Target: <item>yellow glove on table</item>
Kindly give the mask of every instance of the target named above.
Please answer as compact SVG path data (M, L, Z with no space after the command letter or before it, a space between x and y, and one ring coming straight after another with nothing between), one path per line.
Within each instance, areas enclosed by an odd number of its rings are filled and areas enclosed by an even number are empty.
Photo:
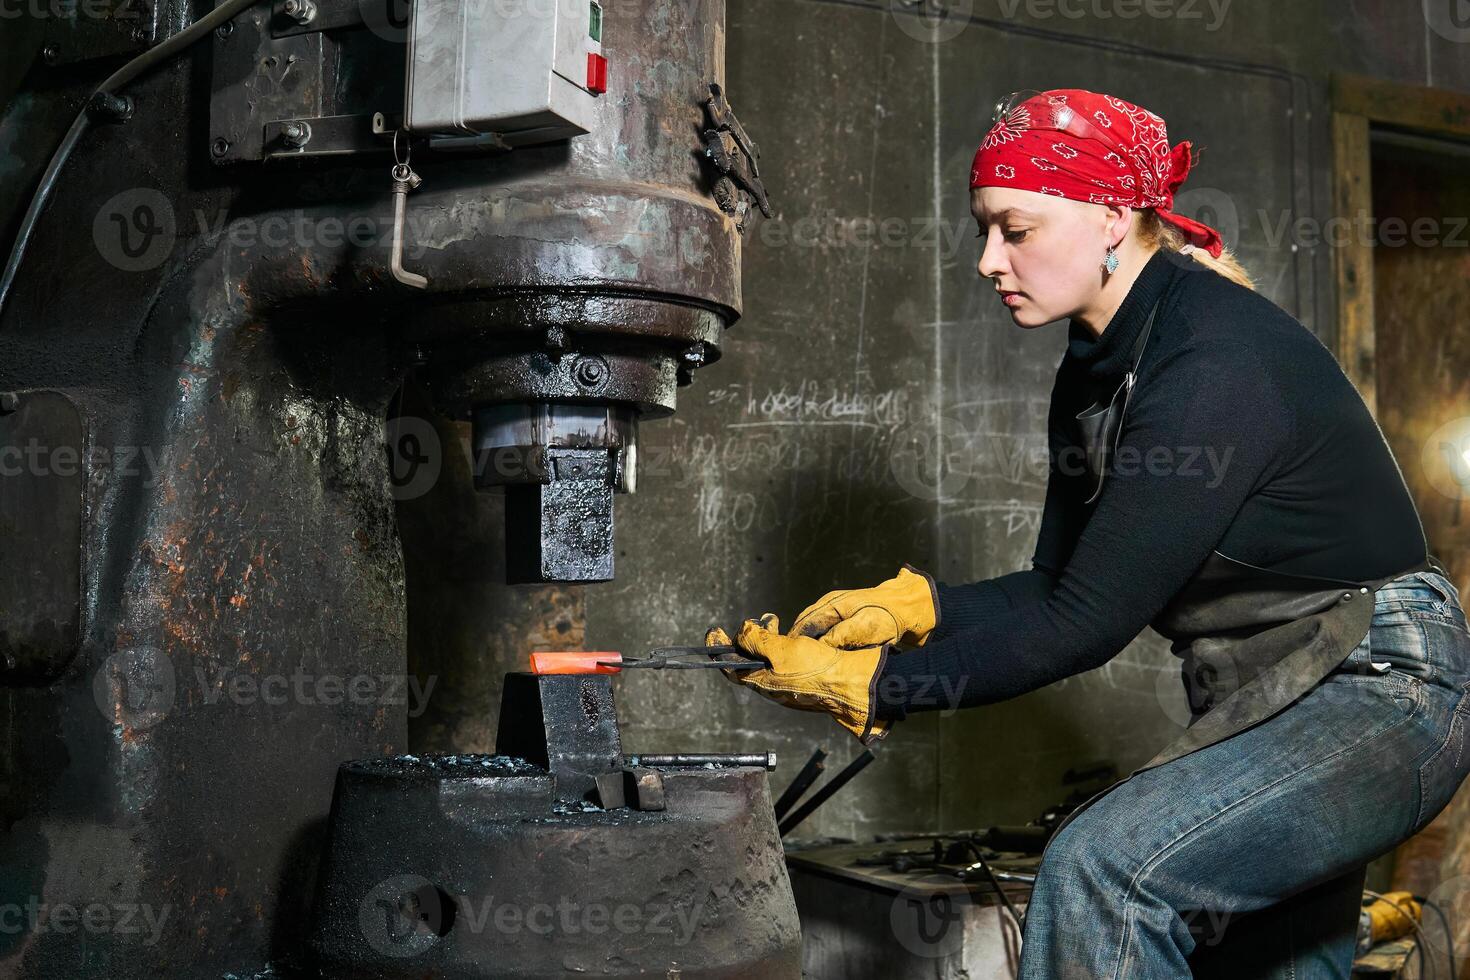
M789 632L791 636L820 638L830 646L848 649L895 643L905 646L922 646L937 625L939 616L936 587L931 576L905 563L896 576L870 588L829 592L799 615Z
M767 612L760 621L746 620L734 643L744 651L769 661L770 669L739 671L722 671L729 679L753 688L771 700L801 710L827 712L866 745L886 735L891 722L874 720L874 685L889 652L887 643L859 649L842 649L810 637L781 635L778 617ZM731 644L728 634L717 626L706 633L706 646Z

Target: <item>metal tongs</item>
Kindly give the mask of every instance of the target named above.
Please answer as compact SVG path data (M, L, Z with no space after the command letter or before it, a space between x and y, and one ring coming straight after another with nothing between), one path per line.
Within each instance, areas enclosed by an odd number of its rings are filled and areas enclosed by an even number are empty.
M770 667L765 660L755 659L731 645L657 648L644 658L626 658L617 651L537 651L530 655L531 672L538 675L559 674L615 674L626 668L676 669L715 668L731 670L752 670ZM699 658L692 660L680 659L686 657Z
M599 665L622 668L681 669L715 668L737 670L748 670L768 668L770 664L764 660L754 659L734 645L714 645L710 646L679 646L656 648L646 658L629 658L619 655L617 660L598 661ZM703 659L689 660L678 659L687 657L698 657Z

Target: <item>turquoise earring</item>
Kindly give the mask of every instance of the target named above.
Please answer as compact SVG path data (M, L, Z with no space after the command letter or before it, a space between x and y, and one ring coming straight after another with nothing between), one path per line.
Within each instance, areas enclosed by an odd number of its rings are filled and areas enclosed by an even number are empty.
M1109 274L1116 272L1120 261L1114 246L1109 246L1105 258L1104 267Z

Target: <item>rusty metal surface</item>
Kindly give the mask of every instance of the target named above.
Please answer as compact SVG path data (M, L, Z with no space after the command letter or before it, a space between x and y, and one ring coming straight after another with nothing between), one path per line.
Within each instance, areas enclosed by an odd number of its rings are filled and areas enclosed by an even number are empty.
M54 388L76 403L93 445L136 450L150 465L132 476L91 466L84 475L79 637L70 669L51 686L0 691L4 739L0 901L77 910L121 904L159 917L156 931L115 929L86 941L37 921L0 937L0 972L20 978L248 974L298 954L336 766L344 759L403 752L409 720L476 736L473 697L498 683L454 660L414 659L429 672L404 677L409 614L395 503L416 491L394 484L385 452L390 399L411 366L477 369L498 355L523 359L534 351L606 355L627 330L652 382L628 391L630 402L670 408L681 375L708 361L739 308L739 244L697 156L701 97L723 74L723 4L643 0L609 9L607 46L621 58L605 105L613 123L596 141L509 156L414 159L427 181L410 206L409 260L433 280L427 303L393 284L388 272L390 199L385 161L325 160L217 168L207 118L207 46L142 78L130 91L137 109L128 124L94 128L71 158L0 318L0 390ZM26 175L85 82L36 66L0 120L1 204L9 222ZM272 98L333 110L374 99L371 72L351 73L349 32L333 40L344 66L335 82L298 62L222 58L214 67L273 113ZM505 632L579 635L578 593L546 590L543 626L510 615L466 647L478 651ZM463 700L429 714L440 667L463 682ZM326 34L307 34L271 42L327 55ZM496 400L507 375L488 375L465 401ZM250 43L254 13L213 46ZM441 320L439 334L417 336L419 308ZM523 612L529 594L504 592L497 608ZM483 308L455 316L455 303Z
M255 322L236 309L219 267L206 266L162 294L151 318L126 331L109 318L110 338L58 317L45 324L70 336L66 357L24 351L26 317L7 320L5 381L46 378L63 383L86 417L93 447L134 453L135 468L88 466L80 643L70 670L49 687L9 689L4 695L4 835L0 843L7 901L57 914L95 910L114 925L85 942L37 916L0 939L0 963L10 977L153 977L187 963L198 976L257 967L299 944L333 771L343 757L397 751L404 746L402 573L381 445L383 409L394 380L385 344ZM348 696L354 678L367 686Z

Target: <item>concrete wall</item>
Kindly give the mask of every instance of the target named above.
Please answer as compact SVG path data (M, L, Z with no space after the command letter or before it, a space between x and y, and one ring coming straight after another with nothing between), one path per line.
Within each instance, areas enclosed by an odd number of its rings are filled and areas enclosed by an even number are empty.
M674 420L647 425L639 494L618 500L618 581L579 589L510 589L498 584L498 500L459 501L472 535L451 566L423 549L406 514L413 661L455 692L415 722L420 748L489 749L500 672L534 646L639 651L658 644L700 642L705 627L775 610L786 621L828 589L875 583L909 561L949 581L973 581L1029 566L1044 491L1045 408L1066 325L1019 331L973 268L979 253L967 207L967 168L996 98L1018 88L1080 87L1116 94L1162 114L1173 142L1192 139L1202 156L1178 201L1179 210L1217 224L1270 297L1330 342L1334 311L1329 248L1291 241L1291 220L1330 217L1327 75L1340 70L1470 92L1470 60L1449 19L1414 2L1122 0L942 0L949 16L936 18L937 0L731 0L727 91L762 151L762 170L778 215L750 231L745 253L746 315L728 335L724 360L698 373ZM952 715L911 718L884 743L879 760L802 831L856 836L894 829L950 829L1028 820L1065 794L1061 773L1087 760L1112 759L1126 774L1179 732L1184 702L1167 644L1148 632L1104 668L1007 703ZM647 751L776 749L784 763L771 782L779 790L818 743L841 765L859 746L825 717L783 709L707 673L623 677L617 686L628 748ZM452 618L469 605L485 629L466 629Z

